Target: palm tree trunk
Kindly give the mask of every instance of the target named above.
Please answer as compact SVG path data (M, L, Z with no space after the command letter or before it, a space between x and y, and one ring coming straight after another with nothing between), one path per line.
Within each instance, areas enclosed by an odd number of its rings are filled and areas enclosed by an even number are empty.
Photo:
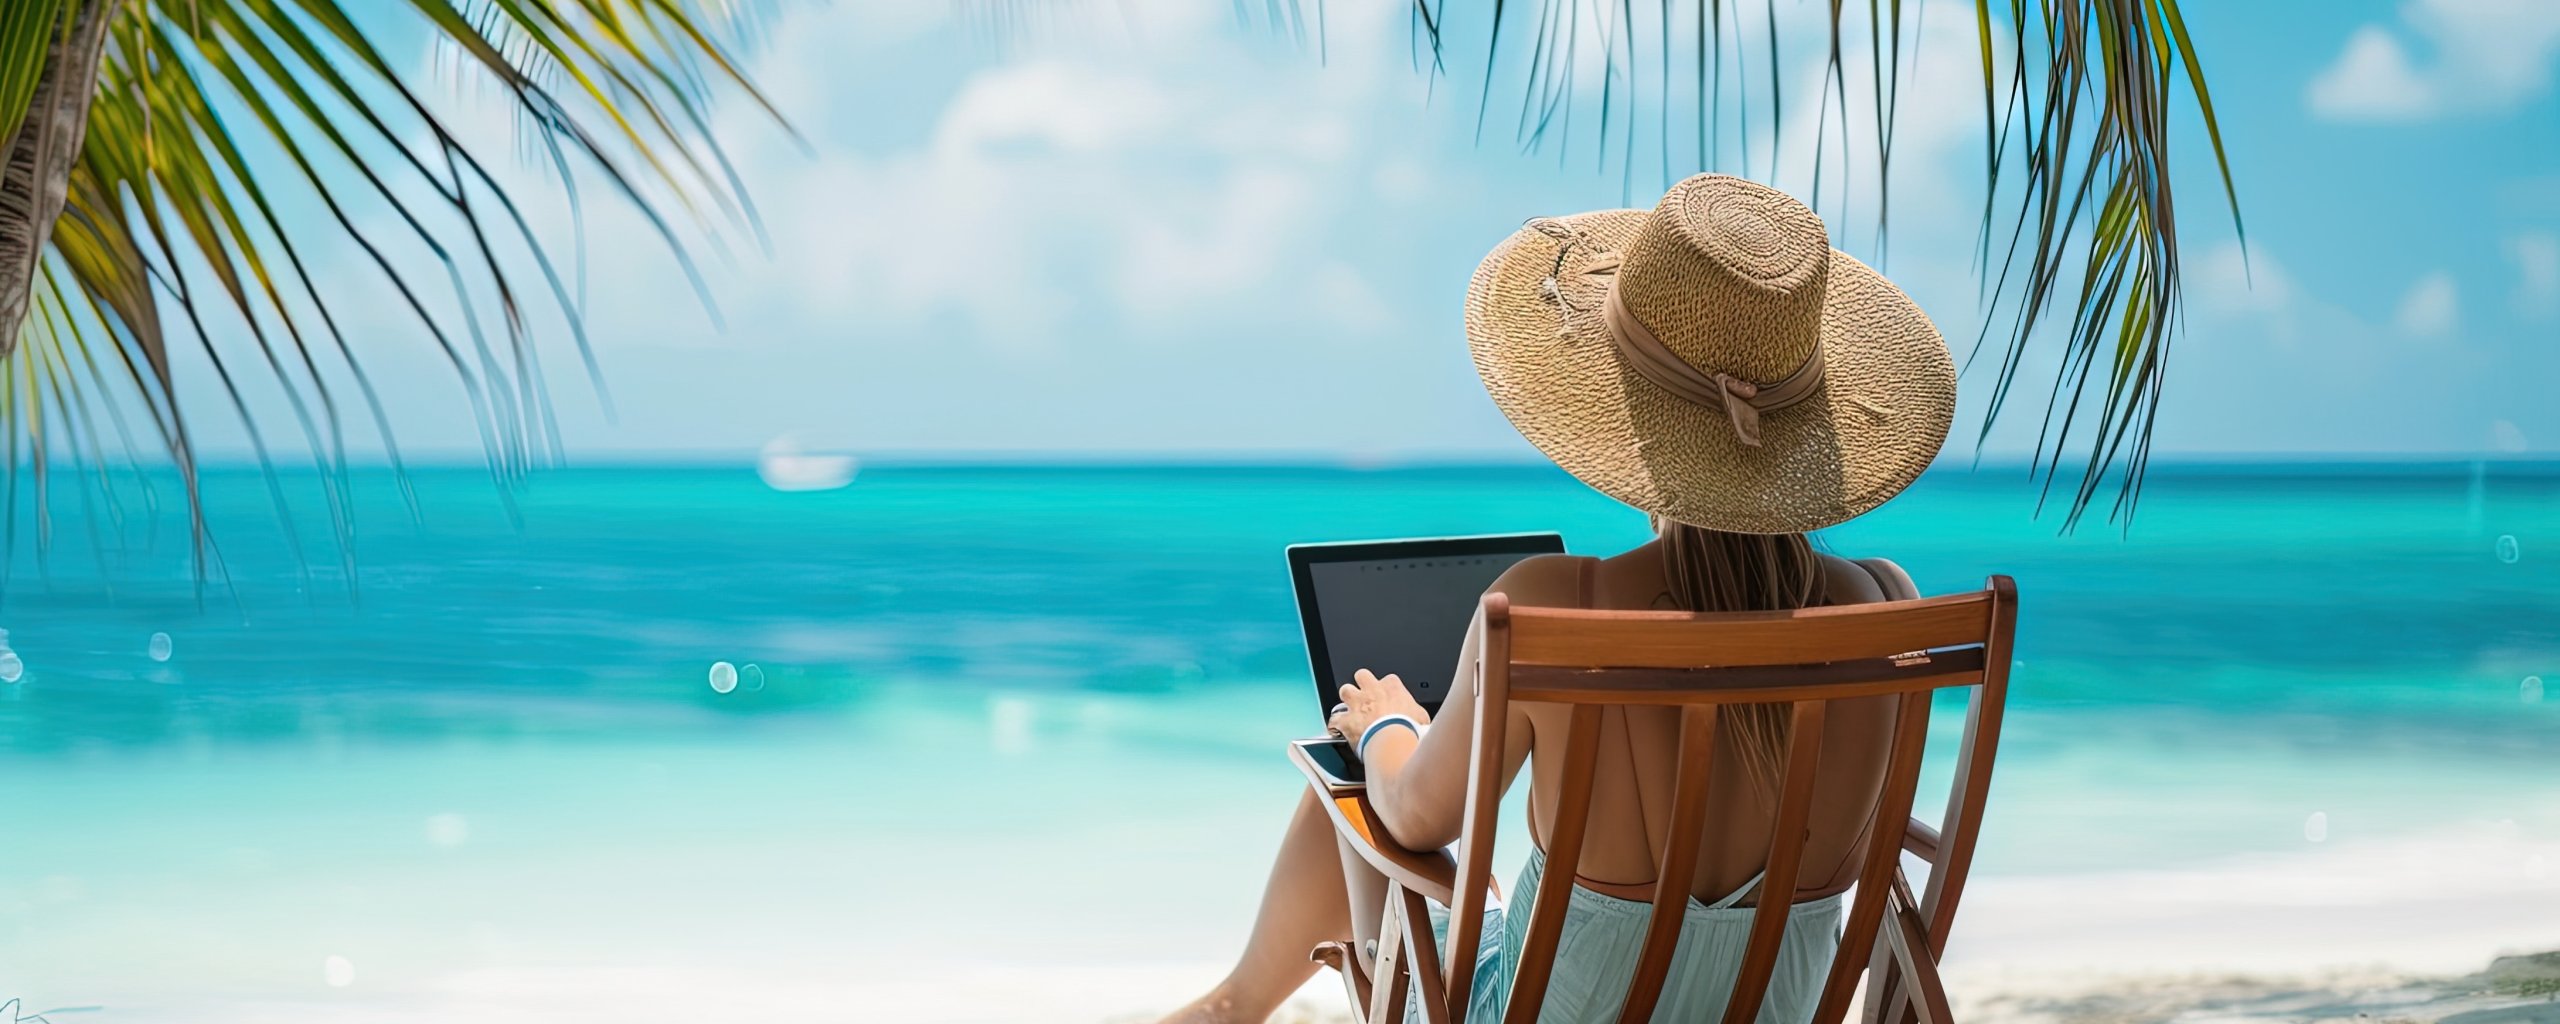
M15 352L30 304L37 268L65 203L69 177L83 143L91 98L94 92L112 14L110 0L80 0L66 30L57 29L25 118L7 145L5 164L0 164L0 358Z

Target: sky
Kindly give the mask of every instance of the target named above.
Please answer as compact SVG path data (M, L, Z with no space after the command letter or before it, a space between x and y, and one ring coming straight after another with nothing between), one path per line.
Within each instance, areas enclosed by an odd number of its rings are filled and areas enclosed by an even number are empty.
M1482 138L1476 137L1481 58L1459 57L1442 77L1417 71L1403 4L1332 0L1320 42L1235 22L1227 4L1091 3L1011 32L990 31L977 4L782 0L766 19L748 67L799 138L739 101L724 105L718 129L760 211L767 248L743 231L704 271L717 319L642 225L589 204L589 324L614 408L609 417L560 331L544 340L554 403L571 460L746 457L779 436L802 448L922 457L1500 459L1535 457L1484 397L1467 357L1459 310L1469 274L1486 252L1528 217L1652 203L1669 180L1699 168L1694 128L1674 127L1668 151L1642 130L1631 162L1595 144L1596 76L1564 146L1517 143L1520 52L1503 51ZM2401 3L2188 4L2246 222L2245 250L2192 117L2174 137L2188 319L2174 345L2156 443L2163 456L2547 453L2560 441L2560 154L2560 5L2539 0L2411 0ZM1984 320L1974 256L1984 186L1982 96L1971 3L1912 3L1894 157L1889 248L1877 247L1871 124L1829 137L1821 202L1836 245L1884 269L1932 316L1963 360ZM362 302L354 331L406 454L470 457L481 451L460 387L424 335L383 302ZM1747 164L1740 125L1726 122L1708 164L1812 196L1818 3L1780 0L1790 104L1773 148L1763 117ZM2056 329L2026 371L2032 393L1977 444L1994 358L1968 365L1949 460L2013 458L2031 451ZM483 144L509 151L510 115L462 82L442 93ZM528 172L521 195L554 237L566 238L566 204ZM351 262L326 271L328 288L359 299L388 293ZM208 449L239 451L244 434L204 413L198 425ZM1648 120L1660 70L1639 64L1637 119ZM419 46L418 77L452 76ZM1451 20L1473 54L1485 27ZM200 409L223 403L209 385L185 394ZM1852 60L1851 94L1868 89L1862 60ZM1506 48L1529 37L1517 13Z

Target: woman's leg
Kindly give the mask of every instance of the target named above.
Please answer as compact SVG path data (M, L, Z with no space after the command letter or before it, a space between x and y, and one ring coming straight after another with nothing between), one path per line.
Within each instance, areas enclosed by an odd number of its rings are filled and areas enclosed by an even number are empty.
M1319 968L1308 956L1318 943L1348 939L1352 933L1346 893L1344 857L1339 853L1332 823L1312 788L1301 799L1280 846L1248 943L1232 972L1209 993L1165 1019L1170 1024L1261 1024Z

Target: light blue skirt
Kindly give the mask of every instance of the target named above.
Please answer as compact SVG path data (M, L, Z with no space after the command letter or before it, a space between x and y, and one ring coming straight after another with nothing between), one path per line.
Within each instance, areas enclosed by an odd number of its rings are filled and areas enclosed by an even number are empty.
M1642 948L1652 906L1574 886L1543 1006L1539 1024L1575 1024L1616 1021ZM1691 899L1665 986L1652 1018L1656 1023L1721 1020L1745 951L1754 909L1734 905L1752 886L1711 904ZM1816 1008L1841 935L1845 893L1793 905L1771 982L1755 1024L1806 1024ZM1496 1022L1504 1012L1531 915L1528 901L1515 907L1487 909L1469 1003L1469 1022ZM1534 851L1511 892L1524 901L1534 898L1545 864L1544 851ZM1446 957L1448 911L1434 904L1431 923ZM1408 1004L1407 1020L1420 1021L1418 1006Z

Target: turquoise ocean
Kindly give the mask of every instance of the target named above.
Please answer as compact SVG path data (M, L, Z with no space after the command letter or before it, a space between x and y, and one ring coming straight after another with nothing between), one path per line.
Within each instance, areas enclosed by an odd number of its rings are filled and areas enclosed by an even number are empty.
M177 490L120 478L113 506L57 475L46 525L21 493L1 623L0 686L0 1000L101 1008L97 1020L326 1019L335 999L435 1013L603 989L649 992L673 971L672 1008L712 1013L746 998L721 978L775 985L971 974L979 964L1083 967L1220 960L1240 939L1296 783L1279 750L1317 722L1280 550L1291 542L1555 529L1576 553L1609 553L1643 540L1644 520L1547 467L880 466L840 491L778 493L744 465L551 470L505 490L476 468L356 473L341 492L354 543L342 560L318 481L288 476L289 528L255 470L209 473L208 518L221 565L198 585ZM2032 879L2205 865L2493 827L2546 840L2560 835L2560 687L2560 465L2492 463L2171 465L2154 471L2130 531L2098 515L2067 534L2021 468L1937 470L1881 511L1821 535L1831 551L1894 558L1930 593L2012 574L2023 593L2014 695L1978 877Z

